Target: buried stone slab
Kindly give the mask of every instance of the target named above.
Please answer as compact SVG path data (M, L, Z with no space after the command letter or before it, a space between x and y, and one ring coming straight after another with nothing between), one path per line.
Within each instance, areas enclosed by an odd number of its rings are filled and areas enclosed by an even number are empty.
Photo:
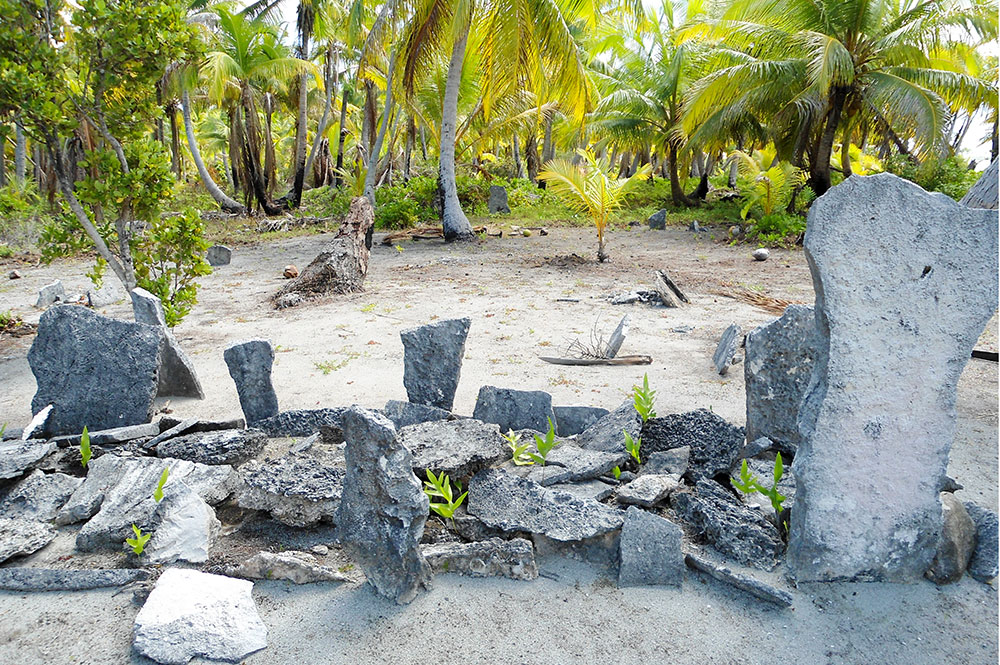
M404 348L404 371L403 382L410 402L436 407L448 411L452 410L456 391L459 383L466 342L471 322L469 317L442 321L401 331L400 335Z
M814 307L802 305L789 305L781 317L750 332L746 338L744 375L746 388L747 441L755 441L762 437L770 438L776 450L794 454L801 439L797 423L799 407L809 383L818 343Z
M508 532L527 532L541 534L558 541L578 541L609 533L620 528L622 524L622 513L601 503L580 499L570 494L551 490L528 480L494 468L475 475L469 484L468 511L487 525Z
M616 409L597 421L577 436L576 442L581 448L607 452L626 452L623 431L627 431L633 438L639 437L642 427L642 419L634 407L633 402L630 398Z
M307 527L323 520L332 521L336 515L341 502L345 473L345 469L327 464L316 457L304 452L291 452L275 460L247 462L240 470L241 483L236 492L238 504L244 508L268 512L275 520L294 527Z
M682 552L683 533L679 526L661 517L632 506L626 512L619 541L620 561L618 581L618 587L656 585L681 586L684 578L684 556Z
M300 584L323 582L341 582L350 581L347 576L330 567L319 564L314 556L306 552L294 551L287 551L276 553L262 551L246 560L230 572L234 576L248 579L285 580Z
M719 416L705 409L699 409L694 411L651 418L641 427L642 443L641 451L644 458L655 452L667 451L685 446L691 446L687 476L694 481L700 478L711 478L721 473L728 473L738 459L744 443L744 429L729 423Z
M210 465L240 465L254 457L263 449L268 440L267 435L257 429L238 430L234 429L178 436L159 443L156 450L158 457L180 459Z
M158 504L149 528L153 534L144 551L144 561L151 564L164 564L182 561L193 563L205 563L221 529L221 524L212 508L183 482L167 483L163 498Z
M712 360L716 370L720 375L726 375L730 366L734 364L734 360L741 341L742 333L742 329L739 325L734 323L727 327L723 333Z
M522 538L507 540L492 538L485 541L469 543L441 543L422 546L422 553L435 573L451 573L475 577L505 577L516 580L529 581L538 578L538 570L535 558L534 548L531 542Z
M665 501L673 491L681 486L680 476L665 474L644 474L617 489L615 495L618 503L629 505L651 508Z
M164 332L156 327L110 319L78 306L62 305L47 310L41 317L37 335L28 353L28 361L38 387L32 402L33 414L50 404L55 405L45 427L46 435L79 434L85 425L94 431L150 422L158 384L158 371L164 340Z
M337 530L345 551L357 562L378 594L402 604L411 602L421 590L430 588L433 573L420 551L419 545L428 514L429 500L423 491L422 484L412 472L413 460L409 450L399 441L391 421L381 414L352 406L344 415L344 431L347 444L345 453L347 468L341 504L337 514Z
M98 569L76 570L33 568L21 567L19 568L0 568L0 590L27 592L72 591L124 586L133 582L148 579L150 572L144 569Z
M734 572L729 568L705 558L691 554L686 554L684 558L686 564L691 568L707 574L721 582L739 589L755 597L782 607L791 607L794 600L793 596L787 591L775 587L749 575Z
M340 406L331 408L307 409L283 411L274 416L253 423L253 427L261 430L271 437L306 437L318 432L325 443L334 444L343 442L343 436L341 426L341 418L345 408Z
M0 517L0 564L12 557L28 555L41 549L54 539L56 532L51 525L39 521L16 518Z
M598 407L580 406L554 406L555 421L557 426L556 434L561 437L567 437L580 434L602 418L610 413L607 409Z
M976 528L975 548L967 569L970 576L981 582L987 583L994 579L998 576L998 516L996 512L988 510L970 502L966 502L965 507Z
M539 432L547 432L550 419L554 426L556 421L552 405L552 398L549 393L542 391L525 391L484 385L480 389L473 415L474 419L499 425L501 431L529 429Z
M141 324L160 327L164 331L165 339L158 376L157 397L176 396L203 399L204 393L191 361L167 326L161 300L156 296L143 288L135 288L130 293L135 321Z
M653 452L648 455L639 470L638 475L653 474L670 474L682 476L688 471L691 449L689 445L662 451Z
M27 440L12 440L0 442L0 480L15 478L21 475L56 449L56 443L35 439Z
M508 457L510 453L498 426L469 419L450 421L439 420L405 427L398 431L399 442L411 452L415 474L422 478L428 468L436 473L446 473L453 481L467 478L481 470Z
M53 520L60 509L84 479L60 473L46 474L39 470L34 471L12 488L0 503L0 515L10 518L26 519L47 522Z
M274 357L274 349L268 340L255 339L234 344L225 349L224 358L236 386L241 406L247 423L251 424L278 415L278 400L272 384L271 373Z
M453 418L453 414L446 410L431 406L396 400L389 400L382 409L383 413L392 421L397 430L409 426L434 421L448 420Z
M814 281L819 345L810 385L800 408L799 422L802 439L793 464L798 487L796 506L792 512L788 560L790 575L798 581L851 580L912 581L920 579L933 560L942 528L939 494L954 436L956 385L976 341L997 307L998 212L969 209L940 194L929 194L913 184L889 174L850 178L817 200L810 210L805 249Z
M261 619L251 595L253 582L179 568L170 568L162 574L135 619L133 647L138 653L164 665L184 665L194 657L237 662L246 656L267 646L267 627Z

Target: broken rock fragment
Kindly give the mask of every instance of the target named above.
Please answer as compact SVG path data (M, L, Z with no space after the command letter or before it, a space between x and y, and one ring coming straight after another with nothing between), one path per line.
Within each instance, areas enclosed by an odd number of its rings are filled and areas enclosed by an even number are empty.
M254 460L244 465L239 471L241 482L237 492L237 501L241 507L268 512L274 519L293 527L307 527L322 520L333 521L340 505L345 473L344 468L331 465L309 454L302 452L291 452L275 460L258 461Z
M213 465L227 464L236 466L244 463L262 451L269 438L261 431L254 428L246 430L226 430L178 436L159 443L157 447L157 456L181 459L202 464Z
M12 557L31 554L46 546L55 536L55 530L51 525L38 521L16 518L0 517L0 564Z
M17 518L45 522L53 520L60 509L84 479L60 473L47 474L37 469L13 487L0 503L0 515L10 518Z
M645 457L655 452L666 451L690 445L689 465L686 476L694 480L713 477L721 473L728 473L737 460L744 443L744 429L729 423L719 416L705 409L699 409L694 411L651 418L641 427L642 441L641 453Z
M411 452L415 471L420 478L424 477L425 470L429 469L437 473L445 472L452 480L463 479L508 457L510 453L498 426L471 419L462 419L451 421L439 420L409 426L398 430L399 441Z
M535 561L534 548L530 541L520 538L505 540L498 538L492 538L485 541L469 543L441 543L422 546L422 553L435 573L451 573L476 577L506 577L511 579L528 581L538 578L538 569Z
M431 406L451 411L460 377L466 342L471 321L468 317L442 321L402 331L400 335L404 348L404 384L410 402Z
M319 564L313 555L297 551L285 551L280 553L261 552L249 558L231 572L234 576L250 579L277 580L286 580L298 584L325 582L339 582L350 581L346 576L330 567Z
M682 551L683 534L680 527L661 517L632 506L626 511L620 541L620 562L618 583L619 587L658 585L681 586L684 574L684 557Z

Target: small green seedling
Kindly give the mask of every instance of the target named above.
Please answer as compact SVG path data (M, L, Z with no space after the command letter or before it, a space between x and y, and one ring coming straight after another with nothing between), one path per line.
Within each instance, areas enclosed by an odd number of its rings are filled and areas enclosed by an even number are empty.
M621 472L620 466L615 466L612 470L613 475L616 480L620 480Z
M81 461L83 468L86 468L92 456L92 452L90 442L90 438L87 425L83 430L80 442Z
M638 464L641 464L640 452L641 444L641 437L637 437L634 439L627 431L623 430L623 434L625 439L625 446L627 451Z
M158 503L163 499L164 494L163 489L169 477L169 467L163 469L163 471L153 495L154 500Z
M636 386L633 387L633 401L634 407L641 417L644 423L650 419L656 417L654 406L656 391L650 389L649 385L648 374L644 374L643 384L642 387Z
M773 473L773 482L770 488L763 486L755 475L749 471L746 459L742 462L739 479L732 479L731 483L736 489L745 494L757 492L767 497L770 501L775 513L779 518L783 511L782 504L786 497L778 491L778 484L783 475L783 461L780 452L776 455Z
M0 426L0 440L4 434L6 430L7 425L8 424L4 423Z
M520 466L533 465L535 462L527 451L531 443L520 444L520 435L514 432L510 429L507 434L503 435L512 454L512 460L514 464Z
M429 507L440 516L447 519L452 519L455 512L467 496L468 492L463 493L455 499L449 476L442 472L437 476L428 468L426 472L427 479L424 484L424 491L431 500ZM461 484L456 482L457 491L462 492ZM444 501L436 502L432 500L439 497Z
M548 430L544 438L537 435L534 436L537 453L527 453L538 465L545 466L548 453L557 445L555 437L554 425L550 417L548 420Z
M146 544L153 535L148 533L144 534L141 529L134 524L132 524L132 529L135 535L135 538L127 538L125 542L131 547L134 553L138 556L142 555Z

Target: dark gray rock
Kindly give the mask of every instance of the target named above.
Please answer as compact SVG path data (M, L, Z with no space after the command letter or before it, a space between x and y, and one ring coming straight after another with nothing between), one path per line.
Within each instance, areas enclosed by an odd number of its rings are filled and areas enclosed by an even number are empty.
M623 431L627 431L634 438L639 436L642 428L642 418L634 408L633 401L629 399L616 409L593 424L577 437L577 443L581 448L609 452L625 452Z
M527 532L541 534L558 541L582 540L614 531L622 526L622 513L603 504L579 499L570 494L550 490L530 481L496 469L490 469L475 475L469 484L468 511L489 526L508 532Z
M643 474L630 482L619 487L615 494L618 503L646 508L651 508L665 501L673 491L682 486L679 476L664 474Z
M567 493L581 500L596 501L600 502L612 496L616 490L615 486L601 480L590 480L588 481L559 483L547 486L549 490L560 492Z
M54 539L56 532L52 526L46 523L33 520L14 518L0 517L0 564L12 557L28 555L41 549Z
M427 468L437 473L445 472L453 481L466 479L481 470L509 457L510 453L498 426L471 419L449 421L439 420L404 427L398 431L399 442L411 451L415 474L424 479Z
M819 342L813 306L789 305L779 319L751 331L746 338L745 363L744 372L746 388L747 422L747 438L750 442L765 436L772 441L775 449L795 454L800 438L797 422L799 407L808 386Z
M499 425L501 431L529 429L544 433L548 430L549 420L555 425L556 421L552 405L551 395L543 391L524 391L484 385L479 392L473 416L475 419Z
M143 569L100 569L76 570L12 567L0 568L0 590L20 592L74 591L123 586L134 582L148 579L151 571Z
M434 421L447 420L452 419L452 415L449 411L428 405L392 400L388 400L383 409L383 413L393 422L394 426L398 429L412 425Z
M56 281L43 287L40 291L34 307L42 309L47 308L57 303L64 302L66 299L65 289L61 281L57 280Z
M269 341L257 339L234 344L225 349L224 358L237 388L241 406L247 423L251 425L279 414L277 397L272 384L271 373L274 357L274 350Z
M210 465L224 464L237 466L246 462L260 453L268 440L267 434L257 429L225 430L213 432L189 434L162 441L156 448L158 457L175 458Z
M559 437L568 437L580 434L599 420L610 413L607 409L598 407L578 406L553 406L555 416L556 432Z
M688 470L691 450L690 445L677 448L649 453L639 471L639 475L652 474L671 474L679 476L685 475Z
M970 576L981 582L988 583L998 576L998 516L996 512L985 509L971 502L966 502L965 507L976 528L975 548L967 569Z
M630 315L626 314L620 321L618 325L611 335L604 351L605 358L615 358L620 350L628 334L631 320Z
M170 434L171 437L184 433L204 432L231 429L244 429L246 426L246 421L242 418L236 418L228 420L216 421L210 421L194 419L189 419L181 420L167 416L160 418L158 422L162 434L167 432L184 424L184 427Z
M469 317L442 321L402 331L400 335L404 348L404 374L403 381L410 402L437 407L450 412L453 408L454 398L459 383L467 336L471 323Z
M805 248L817 296L815 309L820 341L809 388L799 410L800 446L793 465L799 489L792 516L788 554L789 574L797 581L857 580L914 581L921 579L935 555L942 526L939 493L956 427L956 385L979 337L996 310L998 294L998 211L971 209L888 173L865 177L851 177L815 201L809 212ZM907 469L887 493L884 474L870 471L884 468Z
M155 327L109 319L80 306L63 305L49 309L41 317L37 335L27 356L38 387L32 402L33 414L50 404L55 405L45 427L46 435L77 434L86 426L94 431L149 422L157 389L159 360L164 342L163 331Z
M0 480L15 478L21 475L56 449L56 444L36 439L31 439L26 441L18 440L0 442Z
M618 580L618 587L656 585L681 586L684 578L684 557L682 551L683 534L680 527L663 518L631 506L626 512L620 538L620 564Z
M253 427L261 430L271 437L298 437L309 436L318 432L325 443L332 444L343 442L341 419L346 407L333 407L329 408L294 410L284 411L274 416L253 423Z
M231 261L232 253L232 249L226 246L217 244L210 247L206 253L206 259L209 264L214 267L229 265Z
M160 430L158 423L145 423L142 424L96 431L87 430L91 445L102 446L115 446L139 439L146 439L157 436ZM82 437L81 432L76 434L55 437L49 440L61 448L78 446Z
M135 321L141 324L160 327L164 331L165 338L158 378L157 396L177 396L204 399L204 393L191 361L167 326L161 301L158 297L142 288L135 288L130 293Z
M926 572L926 577L937 584L942 585L959 581L963 576L974 551L977 528L962 503L952 493L941 493L942 523L941 536L933 562Z
M726 375L730 366L734 363L735 356L742 340L742 329L739 325L734 323L729 326L723 333L712 360L716 370L720 375Z
M322 520L333 521L340 505L346 469L326 463L311 454L293 452L275 460L247 462L240 470L241 483L236 493L240 507L267 512L275 519L287 525L301 528L313 525Z
M549 452L545 465L518 466L511 463L504 470L545 486L561 483L586 481L610 474L614 467L624 465L630 456L624 452L605 452L582 449L570 442L562 442ZM530 441L529 437L522 437L522 441Z
M693 528L698 537L702 538L721 553L749 566L766 570L774 569L784 546L776 528L757 510L747 507L736 497L713 480L704 479L698 481L693 490L678 490L670 496L671 507L680 519Z
M648 227L652 230L665 230L666 222L666 209L660 209L652 214L647 220Z
M766 452L774 449L774 443L766 437L760 437L751 441L744 446L739 455L739 460L753 458Z
M488 208L489 213L494 214L510 214L511 210L508 204L508 198L507 191L504 187L496 185L491 185L489 189Z
M691 448L687 477L694 481L703 477L710 478L722 473L728 473L738 459L744 443L744 430L729 423L716 414L704 409L649 419L642 427L642 439L641 454L645 460L652 452L665 451L686 446Z
M752 577L734 572L729 568L688 553L685 557L685 564L694 569L706 573L715 579L746 592L762 600L784 607L791 607L794 599L790 593Z
M516 580L529 581L538 578L538 569L535 561L534 548L530 541L520 538L505 540L497 538L484 541L469 543L441 543L422 546L422 552L428 563L435 573L451 573L475 577L505 577Z
M347 472L341 505L337 515L338 534L346 552L359 563L369 582L379 594L402 604L411 602L421 590L431 587L432 571L420 551L419 544L428 514L429 502L420 482L412 472L413 462L410 452L398 441L394 426L385 416L353 406L344 415Z
M46 522L53 520L60 509L84 479L60 473L46 474L37 469L15 485L0 502L0 516Z

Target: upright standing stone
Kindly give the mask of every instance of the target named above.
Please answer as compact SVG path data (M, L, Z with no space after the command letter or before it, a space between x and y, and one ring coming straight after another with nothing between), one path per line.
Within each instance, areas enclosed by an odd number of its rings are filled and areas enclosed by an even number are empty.
M682 552L683 533L679 526L661 517L630 506L625 516L621 534L620 549L619 587L658 585L681 586L684 574L684 556Z
M36 413L51 403L54 408L44 426L44 434L79 434L85 425L94 431L150 422L158 383L158 370L164 339L163 331L156 327L110 319L80 306L62 305L47 310L41 317L37 335L28 354L28 361L37 382L37 391L32 401L32 412Z
M61 281L57 280L52 283L45 286L40 289L38 298L34 307L42 309L63 301L66 299L65 289Z
M792 513L788 560L791 576L800 581L851 580L911 581L920 579L933 560L941 530L941 506L938 495L944 477L955 428L956 385L974 344L997 307L998 212L970 209L887 173L869 177L853 176L817 200L810 211L805 246L814 281L819 344L810 384L800 409L799 422L802 439L792 468L797 481L796 505Z
M231 376L236 384L241 406L248 425L278 415L278 400L271 380L271 373L274 357L274 350L269 341L257 339L234 344L225 349L224 358Z
M745 373L747 418L746 437L748 441L757 441L761 436L770 439L776 449L794 454L800 441L797 419L799 408L810 379L817 346L815 316L813 306L789 305L779 319L753 330L747 335L745 353Z
M496 185L491 185L489 189L488 209L491 214L510 214L511 210L508 204L508 196L507 191L504 187Z
M666 209L660 209L651 215L647 220L648 227L652 230L665 230L666 216Z
M713 357L713 363L717 371L721 375L725 375L728 371L729 366L732 364L741 340L742 332L742 328L736 323L732 324L724 331Z
M429 588L433 574L420 550L419 545L428 513L429 502L420 482L412 471L412 457L410 451L397 440L395 428L384 415L352 406L343 416L343 425L347 445L345 453L347 470L340 507L336 519L339 536L346 552L359 563L370 583L379 594L402 604L411 602L422 589Z
M402 331L400 335L404 348L404 384L410 402L432 406L451 411L460 376L466 341L471 323L469 318L442 321Z
M204 399L204 394L192 363L166 325L165 317L161 301L158 297L142 288L135 288L130 292L134 317L137 323L160 327L165 333L165 342L159 370L157 396L177 396Z
M210 247L206 253L206 259L209 264L214 267L229 265L231 261L232 249L226 246L217 244Z

